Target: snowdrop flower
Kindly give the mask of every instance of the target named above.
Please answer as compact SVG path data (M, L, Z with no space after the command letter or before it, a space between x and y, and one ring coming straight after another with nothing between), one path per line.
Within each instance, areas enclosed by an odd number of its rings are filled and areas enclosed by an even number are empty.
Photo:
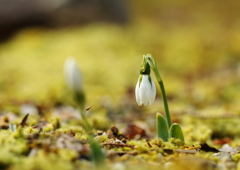
M78 66L75 60L73 59L75 58L70 57L66 60L64 70L65 75L66 83L69 89L70 89L77 93L82 92L83 88L82 90L82 79L80 71Z
M146 74L141 74L139 77L135 90L136 100L139 106L145 105L144 106L150 105L154 102L156 94L156 88L154 83L150 75Z

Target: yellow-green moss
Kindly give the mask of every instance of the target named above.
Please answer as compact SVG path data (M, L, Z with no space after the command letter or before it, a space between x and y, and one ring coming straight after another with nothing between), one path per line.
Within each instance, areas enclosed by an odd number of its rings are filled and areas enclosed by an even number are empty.
M238 154L234 154L232 157L234 161L239 162L240 160L240 153L236 153Z
M147 140L131 140L127 142L128 145L132 145L136 146L134 147L137 152L140 153L148 153L149 151L149 147L146 141Z
M60 158L61 159L65 161L72 161L78 158L79 154L76 152L78 151L66 149L59 149L58 152L58 154Z
M76 139L87 140L89 139L89 136L86 134L81 133L83 132L79 132L75 134L75 137Z
M39 150L41 151L38 151L37 155L32 157L28 157L24 159L23 159L17 164L13 165L13 170L23 169L26 170L35 170L36 168L39 170L49 170L53 169L66 170L70 170L74 169L78 167L78 165L68 159L70 158L72 158L72 151L66 151L68 152L62 151L64 152L60 151L62 156L57 155L59 154L51 153L46 153L45 151ZM62 155L67 153L71 153L68 158L67 155L63 155L65 156ZM76 155L74 154L73 154L74 156Z
M24 127L23 131L25 135L26 134L39 133L39 130L32 128L34 127L27 126L29 127Z
M105 113L101 114L98 112L95 113L89 118L90 122L95 129L100 130L104 130L108 129L111 125L111 123L109 119L108 118Z
M67 127L66 125L61 128L56 130L55 133L58 134L64 133L65 134L72 133L70 134L83 133L84 132L82 127L80 126L72 126L68 125Z
M42 128L42 132L50 132L54 130L54 126L52 124L48 124Z
M198 124L190 123L189 125L183 126L182 127L184 135L185 141L186 144L190 144L194 142L204 143L208 141L211 137L212 133L212 129L211 129L207 126L203 124Z
M5 166L9 166L8 165L17 163L19 161L28 153L29 149L28 149L26 140L24 140L23 135L20 129L17 130L17 131L13 133L7 130L0 130L0 143L1 147L0 162L2 164Z
M145 160L145 161L154 162L160 161L159 153L156 152L156 151L152 151L148 153L143 153L138 155L138 157L139 157Z
M17 131L12 132L11 136L17 139L18 138L24 138L23 129L22 127L19 127L15 130Z
M105 142L109 140L107 136L108 135L101 135L97 136L93 139L101 143Z
M62 126L61 125L59 117L55 117L50 119L50 123L51 123L54 129L58 129Z

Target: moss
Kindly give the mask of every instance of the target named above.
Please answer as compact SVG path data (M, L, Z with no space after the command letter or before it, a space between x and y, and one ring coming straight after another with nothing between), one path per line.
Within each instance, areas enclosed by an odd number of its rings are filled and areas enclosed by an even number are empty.
M52 124L48 124L42 128L42 132L52 132L54 130L54 126Z
M23 159L17 164L13 166L13 170L21 169L28 170L45 170L56 169L54 168L61 170L71 170L77 168L77 167L74 163L65 158L67 157L58 157L60 156L54 153L47 153L43 151L40 150L37 154L36 156Z
M59 117L55 117L51 119L50 118L50 123L51 123L54 129L58 129L62 126L61 125Z
M109 150L118 151L124 151L122 152L127 151L131 151L133 150L129 147L124 147L123 147L112 146L108 148L112 148Z
M185 139L185 143L188 144L190 144L197 141L197 142L201 143L205 143L209 140L210 140L212 133L212 129L207 126L202 124L203 123L199 124L190 123L190 125L184 126L182 126L183 131Z
M15 130L17 131L12 132L11 136L15 138L24 138L23 130L22 127L19 127Z
M135 150L139 153L148 153L149 151L149 150L148 146L144 145L135 145Z
M135 150L139 153L146 153L150 152L149 149L149 147L146 141L147 140L141 140L139 141L131 141L127 142L127 144L132 145L136 146L135 147Z
M160 160L159 155L156 151L151 151L153 152L139 154L139 158L140 157L146 161L151 162L158 162Z
M239 162L240 160L240 153L236 153L238 154L234 154L232 157L234 161Z
M105 130L109 128L111 124L111 122L110 121L106 115L107 114L100 114L97 112L98 113L94 113L94 115L90 115L92 116L88 119L90 119L90 122L95 129L101 130Z
M66 134L70 134L83 133L84 132L82 127L80 126L64 126L60 129L58 129L54 132L57 134L62 134L62 133Z
M237 165L237 170L240 170L240 162L238 162Z
M79 152L78 154L75 150L63 149L59 149L58 152L60 159L64 160L65 161L71 161L76 160L79 156Z
M40 138L41 138L45 139L53 136L54 135L50 132L46 132L43 131L39 132L40 136Z
M99 135L101 136L97 136L93 139L101 143L105 142L109 140L107 136L108 135Z
M150 145L155 149L159 148L163 148L165 145L162 139L154 139L150 141Z
M0 142L1 148L0 161L0 165L3 166L8 166L12 164L18 163L28 152L29 150L27 146L27 142L22 137L22 133L18 131L21 131L20 128L15 132L13 133L7 130L1 130L0 133Z
M88 140L89 138L90 137L86 134L84 134L81 132L82 133L79 132L75 134L75 138L77 139L84 140Z
M19 162L23 157L20 156L8 151L4 149L5 150L1 150L0 161L0 167L4 169L9 166L12 165L13 165Z
M28 135L27 134L39 133L39 131L38 130L33 128L34 127L27 126L29 127L25 127L23 130L24 134Z
M169 138L168 141L169 142L178 147L182 146L183 144L182 145L182 140L180 139Z
M187 139L185 140L190 142L195 140L196 141L205 142L210 139L208 138L211 137L217 138L232 137L239 137L240 132L239 130L240 126L236 118L238 117L238 116L237 112L230 113L228 114L229 111L226 109L220 108L222 109L209 108L202 111L198 111L194 116L185 116L183 119L184 124L188 124L187 125L183 127L184 134L188 134L186 135Z

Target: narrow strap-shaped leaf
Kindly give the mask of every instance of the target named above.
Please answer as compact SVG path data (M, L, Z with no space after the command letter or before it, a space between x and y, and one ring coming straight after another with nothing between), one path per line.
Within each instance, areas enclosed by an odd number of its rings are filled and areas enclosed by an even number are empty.
M157 133L157 137L160 138L165 142L167 142L169 137L168 131L168 127L165 117L159 113L157 113L156 116L156 125Z
M170 138L181 139L183 145L184 143L184 136L181 128L179 124L175 123L173 123L170 128L169 132L169 136Z

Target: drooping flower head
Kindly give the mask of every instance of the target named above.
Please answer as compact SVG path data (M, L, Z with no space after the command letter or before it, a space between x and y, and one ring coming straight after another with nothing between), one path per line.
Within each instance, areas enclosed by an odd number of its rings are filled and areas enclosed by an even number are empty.
M144 106L150 105L154 102L156 94L156 88L154 82L152 80L150 75L140 75L135 89L136 100L139 106L145 105Z
M136 100L139 106L144 106L150 105L154 102L156 95L156 88L154 83L150 75L150 68L149 64L145 62L145 60L144 59L140 70L140 75L136 86L135 91Z

